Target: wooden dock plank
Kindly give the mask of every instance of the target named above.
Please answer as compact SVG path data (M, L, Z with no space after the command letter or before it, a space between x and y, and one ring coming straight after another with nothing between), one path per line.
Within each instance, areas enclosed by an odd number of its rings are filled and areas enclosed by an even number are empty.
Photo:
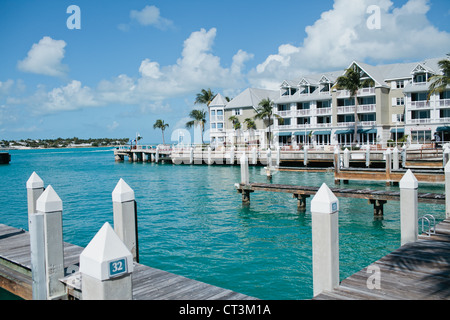
M240 299L257 300L251 297L222 288L191 279L161 270L135 263L135 269L132 275L133 299L142 300L182 300L187 299L192 300L215 299L225 300L230 299ZM0 224L0 286L25 299L32 299L31 278L31 269L29 238L28 232ZM79 264L79 256L84 248L64 242L64 265L67 269ZM65 281L70 293L79 295L81 290L79 281ZM80 280L81 275L77 273L71 276Z
M318 300L335 299L367 299L400 300L404 299L413 300L450 300L450 241L439 241L428 238L424 240L419 240L413 243L406 244L363 269L341 281L340 286L330 292L324 292L313 298ZM380 288L369 288L367 282L374 272L367 272L376 268L380 271ZM450 232L450 220L445 220L438 225L437 232Z

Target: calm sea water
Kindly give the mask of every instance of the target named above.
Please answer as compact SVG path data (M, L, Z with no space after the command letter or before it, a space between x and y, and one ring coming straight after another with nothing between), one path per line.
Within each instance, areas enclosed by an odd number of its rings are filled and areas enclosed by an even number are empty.
M0 223L28 230L27 215L26 182L34 170L44 181L45 186L51 184L63 201L63 223L64 241L85 247L105 222L113 223L111 192L121 177L134 189L138 208L139 247L140 263L262 299L277 300L312 299L311 215L308 208L305 212L298 212L296 201L290 194L259 192L252 193L250 207L242 207L240 194L235 191L234 184L240 181L240 167L115 162L111 148L88 148L84 149L32 150L11 150L12 164L0 166ZM340 198L339 226L340 258L340 278L346 278L400 246L399 202L386 203L383 220L374 219L372 206L362 199ZM319 186L324 182L333 187L333 173L312 173L280 172L273 176L272 183ZM443 206L420 204L420 215L431 212L439 221L445 217ZM358 188L386 189L383 183L351 182L345 187ZM250 167L251 182L268 182L260 167ZM419 191L443 193L443 185L421 185ZM394 190L399 187L387 187Z

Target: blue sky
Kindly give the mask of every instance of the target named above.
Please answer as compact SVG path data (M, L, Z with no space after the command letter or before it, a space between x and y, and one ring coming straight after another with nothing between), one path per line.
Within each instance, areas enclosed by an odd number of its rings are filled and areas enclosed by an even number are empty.
M91 137L134 137L137 131L144 137L143 143L161 142L161 132L152 128L156 119L164 119L170 126L166 134L166 143L174 129L183 128L192 108L206 108L194 104L196 94L204 87L232 98L247 87L275 89L285 79L293 79L309 73L344 69L354 60L376 64L420 60L425 58L440 57L450 52L450 5L448 0L336 0L279 2L271 0L183 1L166 1L42 0L1 0L0 7L0 139ZM71 4L80 7L80 29L69 29L66 23L71 14L66 11ZM372 15L366 10L371 4L380 8L380 26L375 29L367 28L367 21Z

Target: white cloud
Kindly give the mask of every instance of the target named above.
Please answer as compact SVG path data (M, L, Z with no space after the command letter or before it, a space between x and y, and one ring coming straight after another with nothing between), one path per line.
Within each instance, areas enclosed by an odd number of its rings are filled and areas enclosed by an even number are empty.
M329 71L345 68L354 60L365 61L369 60L378 63L402 60L421 59L427 57L445 55L450 43L450 34L439 30L431 24L426 15L430 8L427 0L410 0L401 7L396 8L391 0L335 0L333 9L322 13L321 17L312 25L305 28L307 36L299 48L289 44L281 45L276 54L271 55L254 69L249 75L249 82L255 86L276 88L283 80L297 78L303 73ZM381 29L369 29L366 24L371 14L366 12L370 5L377 5L381 10Z
M164 66L148 58L143 60L138 68L140 76L136 78L123 74L108 80L103 80L94 88L83 86L80 81L74 80L64 86L56 88L48 92L42 89L37 92L29 101L37 113L52 113L80 109L86 107L97 107L112 104L122 104L128 106L138 106L141 114L150 112L155 113L172 110L170 106L165 100L180 97L187 94L195 95L201 88L222 88L227 91L241 89L245 84L245 77L242 72L246 62L254 56L242 50L236 53L229 68L223 67L219 57L212 53L212 49L216 35L217 29L213 28L208 31L204 29L194 32L185 40L181 55L175 64Z
M130 13L130 18L137 21L140 24L144 26L154 26L160 29L165 29L173 25L173 23L171 20L161 17L159 8L155 6L151 6L147 5L141 11L133 10ZM123 26L119 28L123 28Z
M45 75L60 77L65 75L68 69L67 66L62 64L61 62L64 57L66 42L62 40L55 40L45 35L37 44L33 44L26 58L18 62L18 67L21 71Z

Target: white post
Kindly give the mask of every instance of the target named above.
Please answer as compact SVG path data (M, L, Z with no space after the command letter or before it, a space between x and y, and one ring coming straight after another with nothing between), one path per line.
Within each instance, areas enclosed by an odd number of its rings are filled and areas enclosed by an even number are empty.
M34 172L33 172L26 184L27 188L28 208L28 222L30 237L31 264L32 280L32 294L33 300L46 300L47 298L45 260L45 249L44 226L44 215L36 213L36 201L41 196L44 191L44 181Z
M446 205L445 203L446 211L446 219L450 219L450 160L449 160L446 165L445 168L445 193Z
M42 179L35 173L37 172L33 172L26 184L27 191L28 213L28 215L29 219L31 215L36 213L36 203L37 199L41 196L44 191L44 183Z
M51 300L63 298L66 294L64 285L58 280L64 277L64 253L62 225L62 202L60 198L50 184L37 201L36 206L37 213L43 215L44 225L45 260L47 291L47 299Z
M158 163L159 161L159 146L156 147L155 158L155 162Z
M400 181L399 185L400 189L400 202L401 234L401 245L411 242L417 241L418 235L418 181L410 169L408 170Z
M406 166L407 150L407 148L405 144L402 148L402 167L405 168Z
M445 168L446 164L450 161L450 148L449 148L446 146L443 152L443 165Z
M276 160L276 164L279 168L281 156L281 149L278 145L277 149Z
M268 148L266 153L267 163L267 168L270 168L272 165L272 153L270 148Z
M82 285L82 300L132 300L132 283L131 274L134 268L132 254L111 227L109 223L105 223L88 245L80 255L80 269Z
M347 147L344 151L344 168L349 168L349 154L350 152Z
M307 166L308 162L308 151L309 147L306 145L304 145L304 157L303 162L304 166Z
M207 160L207 164L210 165L212 164L212 151L211 147L208 147L208 152L207 156L208 156Z
M138 262L139 258L138 253L137 217L135 196L134 192L126 182L121 178L112 193L113 208L114 230L116 233L132 254L134 261Z
M370 147L368 144L366 147L366 166L369 167L370 165L370 154L371 152Z
M190 158L189 163L192 164L194 163L194 149L191 145L190 150Z
M233 144L230 149L230 164L233 165L235 160L235 147Z
M249 172L248 159L246 156L245 151L240 159L241 173L241 183L246 185L249 184Z
M256 147L253 147L252 150L252 165L256 165L257 163L257 152Z
M399 170L399 151L397 147L397 145L393 150L392 158L393 164L392 170Z
M325 290L329 291L339 286L339 234L338 217L339 203L337 198L324 182L311 201L312 232L313 266L313 291L315 296Z
M386 172L391 172L392 164L392 153L390 148L387 148L385 152L384 151L386 167Z

